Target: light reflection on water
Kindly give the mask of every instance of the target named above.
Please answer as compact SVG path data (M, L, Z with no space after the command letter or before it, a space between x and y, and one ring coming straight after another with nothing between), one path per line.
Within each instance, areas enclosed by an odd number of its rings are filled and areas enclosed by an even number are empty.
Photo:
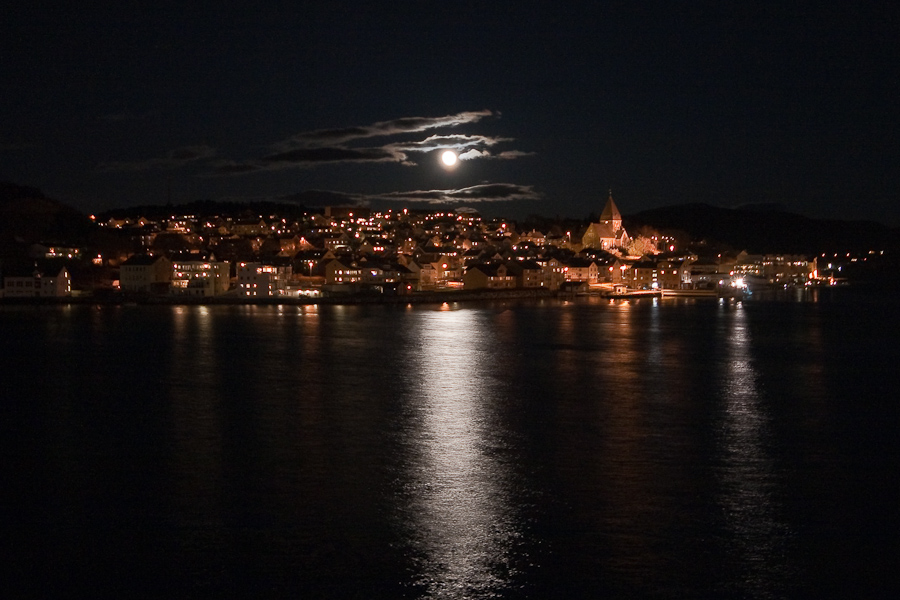
M739 304L729 310L720 310L719 318L723 321L725 345L725 372L722 382L721 398L723 403L719 428L719 443L721 455L721 467L718 472L721 484L720 500L729 534L728 551L739 566L744 590L754 597L776 597L785 584L784 557L789 533L780 515L779 478L770 449L770 419L758 389L758 374L754 366L751 335L745 308ZM731 582L735 589L740 589L735 582Z
M487 324L481 321L485 314L470 310L447 310L416 314L410 325L407 344L411 401L403 435L409 448L403 495L407 498L406 517L411 531L411 543L418 557L414 585L434 598L491 597L509 586L516 573L509 562L516 538L522 534L507 482L511 468L499 458L504 446L504 427L494 412L507 391L497 376L496 343Z
M172 310L171 358L172 365L168 381L172 427L171 472L175 492L172 497L173 506L182 516L182 523L202 523L203 526L182 527L178 551L183 561L200 564L203 553L218 552L226 545L223 499L225 492L224 422L219 385L220 371L216 355L217 329L208 307L190 307L174 306ZM197 585L203 585L202 570L196 573Z
M5 455L23 499L10 514L22 524L12 533L30 581L46 581L42 594L64 586L135 591L161 596L235 592L286 597L803 597L827 597L834 587L880 591L896 547L889 518L896 512L896 334L874 318L827 304L782 306L692 301L599 301L459 307L80 307L38 311L0 307L1 346L11 361L4 371L7 412L3 437L19 448Z

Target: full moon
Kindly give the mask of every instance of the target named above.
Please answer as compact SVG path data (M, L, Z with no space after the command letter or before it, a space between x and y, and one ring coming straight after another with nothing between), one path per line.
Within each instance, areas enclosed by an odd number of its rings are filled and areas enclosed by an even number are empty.
M458 159L457 154L450 150L448 150L442 153L441 158L442 162L447 166L451 166L455 165Z

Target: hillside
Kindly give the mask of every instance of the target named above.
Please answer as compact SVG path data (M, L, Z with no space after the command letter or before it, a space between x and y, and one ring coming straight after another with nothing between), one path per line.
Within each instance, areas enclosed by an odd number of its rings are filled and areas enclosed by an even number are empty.
M0 250L10 250L37 242L56 242L84 243L90 236L94 228L90 220L78 211L55 200L46 197L39 189L17 185L9 182L0 182Z
M641 212L624 218L626 229L635 232L645 226L663 233L713 245L724 245L736 250L746 250L752 253L772 253L815 254L826 252L864 252L874 249L897 248L899 230L878 223L862 221L846 221L815 219L769 207L731 209L704 204L689 204L685 205L661 207Z

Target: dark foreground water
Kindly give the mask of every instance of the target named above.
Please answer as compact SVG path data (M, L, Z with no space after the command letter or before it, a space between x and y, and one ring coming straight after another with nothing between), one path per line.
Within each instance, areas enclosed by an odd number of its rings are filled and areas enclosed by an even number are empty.
M841 290L810 297L756 299L744 302L673 300L544 302L431 306L215 307L144 306L0 307L3 476L4 596L176 597L209 596L326 598L883 597L899 590L892 578L900 566L899 320L893 300Z

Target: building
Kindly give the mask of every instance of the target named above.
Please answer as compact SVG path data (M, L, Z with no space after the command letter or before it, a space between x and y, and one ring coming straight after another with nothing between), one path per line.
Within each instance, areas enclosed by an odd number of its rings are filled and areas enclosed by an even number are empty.
M593 259L598 268L597 276L598 283L627 284L627 273L630 268L630 263L613 256Z
M211 260L185 260L175 259L173 263L173 274L170 291L174 295L200 296L205 297L223 294L230 288L230 263Z
M561 286L565 281L566 275L565 267L557 258L539 258L534 261L542 266L543 279L543 283L542 287L555 291L559 290Z
M599 280L599 267L596 261L591 259L578 257L573 257L564 261L564 265L566 281L570 281L586 282L590 284L596 284Z
M740 257L734 266L733 277L743 279L747 285L779 286L804 285L817 277L817 258L808 259L802 255L784 255L768 254L766 255L747 255Z
M541 265L532 260L526 260L520 261L514 260L507 263L507 272L515 277L516 281L516 287L521 288L534 288L549 287L544 269Z
M239 295L250 298L279 296L284 294L292 274L292 267L288 265L279 265L268 263L253 262L253 263L242 262L238 265L237 274L237 290Z
M714 290L730 284L734 273L736 261L733 257L723 256L720 255L716 257L700 257L690 265L692 286L695 289L707 289Z
M120 288L127 292L150 293L167 293L173 274L172 262L164 256L156 256L144 254L138 254L130 257L120 266Z
M23 266L4 269L3 286L3 297L8 298L63 297L71 295L71 280L68 270L63 266L56 266L49 264L35 264L29 267Z
M325 286L358 284L362 282L363 272L361 268L350 262L339 259L335 259L328 262L325 266Z
M516 287L516 277L508 272L508 267L502 263L483 263L470 266L466 270L463 277L464 287L467 290L478 289L511 289Z
M590 224L582 237L582 247L591 248L610 251L616 248L625 248L630 244L631 240L622 224L622 217L610 193L607 202L600 216L599 222Z
M643 260L632 265L630 286L634 289L687 289L691 287L691 259L664 259L660 260Z

